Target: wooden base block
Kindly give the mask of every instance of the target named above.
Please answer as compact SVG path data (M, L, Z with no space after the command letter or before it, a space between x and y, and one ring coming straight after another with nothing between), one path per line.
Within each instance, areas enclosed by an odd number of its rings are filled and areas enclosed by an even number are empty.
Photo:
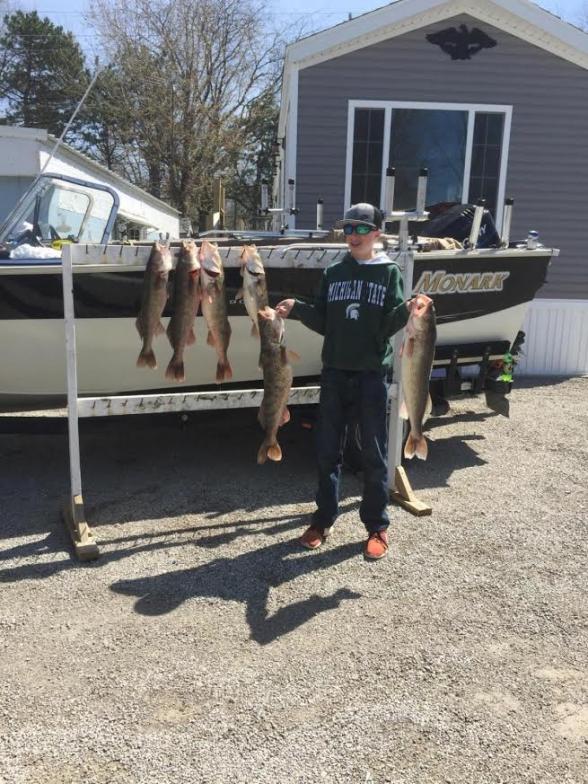
M432 514L432 507L418 499L415 495L405 471L401 466L397 466L395 470L395 486L396 490L391 492L390 496L392 500L405 508L413 514L417 516L423 516Z
M80 560L84 561L91 560L98 558L100 553L97 543L85 518L82 496L78 495L71 498L64 503L62 511L64 521L69 532L73 543L76 554Z

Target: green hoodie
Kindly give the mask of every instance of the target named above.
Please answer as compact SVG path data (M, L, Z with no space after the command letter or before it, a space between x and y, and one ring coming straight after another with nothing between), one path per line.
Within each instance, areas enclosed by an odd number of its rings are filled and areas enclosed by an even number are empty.
M404 326L408 319L408 310L404 301L402 276L399 267L384 253L369 261L359 262L348 252L341 261L332 265L325 270L318 295L313 305L296 300L291 315L313 330L324 336L322 359L324 367L348 370L380 370L392 366L392 347L390 341L391 336Z

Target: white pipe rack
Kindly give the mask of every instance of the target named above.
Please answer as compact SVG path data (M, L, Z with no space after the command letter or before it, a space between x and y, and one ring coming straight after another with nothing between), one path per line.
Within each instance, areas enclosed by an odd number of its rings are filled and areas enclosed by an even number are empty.
M150 413L162 413L258 407L263 396L263 389L223 390L202 392L183 392L96 397L79 397L77 371L76 332L74 312L73 267L75 260L76 274L105 270L114 266L125 269L144 269L151 247L65 245L63 249L62 279L63 285L65 340L67 369L68 426L71 492L63 511L78 557L83 560L95 559L99 554L98 544L85 517L82 486L79 435L79 418L85 418ZM430 514L430 508L415 499L401 466L401 453L403 437L403 422L399 417L401 386L399 352L401 333L396 336L394 367L394 380L390 388L388 413L389 481L391 496L416 514ZM304 245L260 247L259 252L266 267L302 267L325 268L345 252L345 245ZM394 259L403 271L407 299L412 290L413 272L413 253L406 237L401 237L400 252L394 252ZM319 386L292 387L288 403L293 404L318 403ZM218 247L226 267L240 266L240 254L237 248ZM397 214L402 217L401 226L407 226L407 214Z

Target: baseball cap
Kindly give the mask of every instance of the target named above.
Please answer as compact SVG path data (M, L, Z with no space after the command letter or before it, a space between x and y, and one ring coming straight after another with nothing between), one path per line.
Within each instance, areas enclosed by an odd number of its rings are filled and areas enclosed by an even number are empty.
M350 207L345 213L344 218L337 221L337 227L341 227L345 224L368 224L374 227L374 229L380 229L382 224L383 216L382 212L376 207L367 203L358 203Z

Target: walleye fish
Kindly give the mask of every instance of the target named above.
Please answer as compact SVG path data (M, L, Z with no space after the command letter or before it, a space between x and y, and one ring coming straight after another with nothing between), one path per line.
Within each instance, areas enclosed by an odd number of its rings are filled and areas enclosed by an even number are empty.
M258 416L261 427L265 430L265 437L258 451L257 460L258 464L263 464L268 459L279 462L282 458L282 452L277 440L277 432L280 426L289 421L290 415L286 405L292 384L293 373L288 358L288 352L283 342L285 329L283 320L274 309L267 306L258 312L258 321L261 345L260 356L260 365L263 371L264 393Z
M262 261L255 245L243 246L241 256L242 264L241 273L243 280L243 286L236 298L243 299L247 312L252 321L251 335L259 338L258 317L258 312L269 305L265 272Z
M215 349L218 359L216 373L216 382L229 381L232 377L232 369L227 356L227 352L231 335L231 329L228 319L224 280L224 271L221 259L216 245L203 239L199 252L199 259L201 267L201 288L202 292L201 309L208 326L207 343Z
M136 363L137 367L157 368L157 364L152 345L155 337L165 331L160 320L168 298L168 281L169 273L172 267L172 258L170 248L163 243L155 242L146 266L143 284L141 308L136 321L136 327L143 342L142 348Z
M411 429L404 450L404 456L410 459L416 456L424 461L428 454L428 445L421 428L431 409L431 401L429 393L429 381L434 358L436 338L436 324L435 311L432 301L417 296L416 305L412 310L405 329L404 342L401 350L403 401L400 412L401 417L409 420Z
M201 295L200 284L200 265L196 246L193 241L183 241L174 275L174 311L168 325L167 332L168 338L174 352L166 370L165 377L181 383L185 380L184 359L184 351L186 347L195 343L194 321L199 307Z

